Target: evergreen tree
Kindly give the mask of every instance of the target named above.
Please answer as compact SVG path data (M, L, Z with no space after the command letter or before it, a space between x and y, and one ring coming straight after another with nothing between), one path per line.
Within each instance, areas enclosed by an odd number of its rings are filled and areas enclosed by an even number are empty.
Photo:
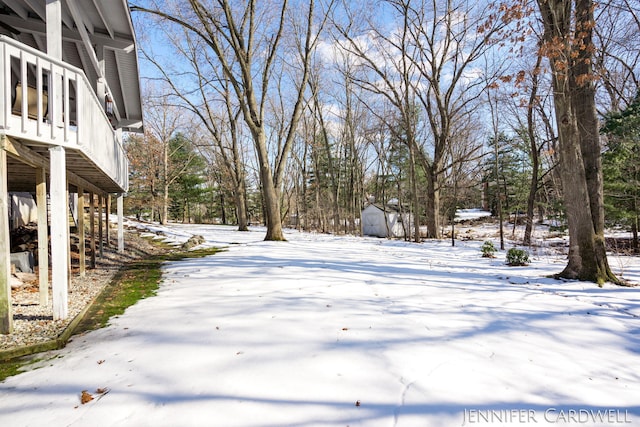
M640 91L634 102L621 112L609 114L601 131L608 136L607 148L603 155L603 163L605 206L608 218L631 228L634 236L633 243L634 250L638 251L638 227L640 212Z
M508 212L516 212L523 210L527 195L528 187L527 180L530 174L527 154L521 140L500 133L497 139L493 137L489 139L490 152L484 163L483 182L485 186L485 195L489 208L493 215L497 214L498 197L502 202L502 207Z
M179 133L169 141L171 169L175 178L170 184L170 196L171 200L170 211L172 218L183 222L191 222L194 218L192 210L205 202L207 194L210 190L205 187L206 177L206 161L197 151L192 142L186 138L183 134ZM196 223L203 218L201 213L196 219Z

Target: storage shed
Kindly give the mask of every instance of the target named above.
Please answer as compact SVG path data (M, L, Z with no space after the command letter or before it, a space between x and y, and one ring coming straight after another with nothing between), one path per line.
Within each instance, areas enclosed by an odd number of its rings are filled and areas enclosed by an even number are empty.
M411 214L404 212L403 214L397 204L389 203L385 205L370 203L362 210L361 214L362 234L366 236L387 237L405 237L406 233L410 226L411 220Z

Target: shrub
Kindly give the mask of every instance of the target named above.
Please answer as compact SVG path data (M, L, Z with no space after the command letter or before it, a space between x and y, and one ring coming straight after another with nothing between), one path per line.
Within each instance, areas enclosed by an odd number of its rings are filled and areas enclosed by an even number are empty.
M529 253L525 250L516 248L512 248L508 250L506 257L507 264L511 266L523 266L528 265L530 261L529 257Z
M481 248L482 253L482 257L490 258L494 258L496 256L494 255L497 250L492 241L486 240L483 244Z

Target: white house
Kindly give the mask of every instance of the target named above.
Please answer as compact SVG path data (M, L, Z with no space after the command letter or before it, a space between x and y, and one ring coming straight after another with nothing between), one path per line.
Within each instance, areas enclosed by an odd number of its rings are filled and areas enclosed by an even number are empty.
M402 211L393 200L385 205L381 205L370 203L361 211L361 220L362 234L367 236L386 237L405 237L410 229L412 216L408 213Z
M102 235L104 210L112 195L117 197L118 215L118 248L123 251L122 198L128 189L128 162L122 143L122 131L142 131L142 111L135 34L126 0L0 0L0 333L10 333L12 328L9 246L9 194L19 192L35 193L38 228L38 259L47 260L48 225L51 233L51 281L54 319L67 318L69 239L68 193L77 193L80 206L88 193L91 212L96 206ZM46 304L48 297L48 263L40 261L40 302ZM82 257L80 268L83 273L84 261ZM84 232L84 223L78 227ZM84 247L79 252L84 257Z

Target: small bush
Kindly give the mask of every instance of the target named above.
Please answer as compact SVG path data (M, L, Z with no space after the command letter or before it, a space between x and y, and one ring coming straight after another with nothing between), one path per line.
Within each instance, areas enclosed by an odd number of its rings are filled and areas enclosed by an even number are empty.
M507 264L510 266L523 266L528 265L530 261L529 257L529 253L525 250L516 248L512 248L508 250L506 257Z
M494 253L498 251L497 250L492 241L485 241L482 246L481 249L482 253L482 257L490 258L494 258L495 257Z

